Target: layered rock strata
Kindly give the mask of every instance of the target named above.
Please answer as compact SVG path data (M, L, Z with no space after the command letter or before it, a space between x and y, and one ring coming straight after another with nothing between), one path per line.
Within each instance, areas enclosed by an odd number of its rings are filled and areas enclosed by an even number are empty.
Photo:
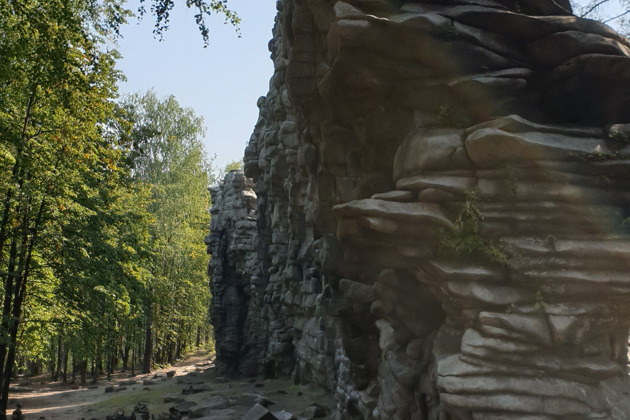
M339 221L339 236L351 255L361 254L361 259L380 254L382 249L397 248L399 257L390 259L382 275L396 268L412 275L440 300L448 318L438 331L432 353L441 408L455 418L625 418L630 412L630 390L627 378L630 281L627 274L630 262L630 242L623 225L630 201L628 178L630 163L630 146L618 143L600 129L533 124L521 118L511 115L462 130L429 130L409 138L400 148L395 160L396 189L388 194L335 206ZM459 147L467 157L465 165L454 163L450 150L433 148L434 155L442 154L442 165L430 166L409 158L411 150L421 150L437 143ZM415 226L431 233L419 242ZM404 194L409 198L403 202L391 198Z
M217 366L222 372L252 375L257 374L258 364L262 362L259 357L267 342L266 334L267 326L251 314L261 311L264 306L264 287L262 287L255 246L257 230L256 225L256 197L251 179L246 178L243 171L232 170L228 173L222 183L216 186L209 188L212 200L210 233L205 239L208 253L212 255L208 268L212 298L210 315L214 330L217 358Z
M572 16L567 1L462 0L457 2L373 0L281 0L270 47L275 66L268 96L259 100L261 116L245 154L245 173L254 180L257 199L255 249L248 260L261 298L244 312L242 323L258 326L239 337L255 337L251 352L225 352L235 370L247 358L258 361L258 373L270 376L291 374L298 382L312 382L336 392L339 418L376 419L480 419L627 418L629 412L626 375L630 288L627 274L630 257L627 224L630 213L630 43L605 25Z

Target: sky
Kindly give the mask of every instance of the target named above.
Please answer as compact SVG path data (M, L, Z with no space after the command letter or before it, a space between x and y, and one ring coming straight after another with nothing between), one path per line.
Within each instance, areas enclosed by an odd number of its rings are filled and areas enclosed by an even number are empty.
M121 31L123 37L119 42L118 48L123 57L116 66L125 74L127 81L119 84L120 93L124 94L154 90L159 97L174 95L181 106L192 108L198 116L203 117L206 128L205 147L209 156L217 155L214 163L215 171L224 168L227 163L241 160L246 146L258 117L257 99L266 94L273 71L273 66L267 44L271 38L275 14L275 0L229 0L229 7L237 12L242 20L240 27L241 39L232 26L223 24L223 19L219 16L210 22L210 45L204 49L201 36L194 21L194 12L186 8L183 1L175 1L176 6L171 14L169 29L161 42L153 36L154 17L147 15L139 24L134 17Z

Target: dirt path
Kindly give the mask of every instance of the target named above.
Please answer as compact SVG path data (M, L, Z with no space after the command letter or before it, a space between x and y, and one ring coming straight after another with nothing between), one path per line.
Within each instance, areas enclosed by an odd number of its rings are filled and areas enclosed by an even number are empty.
M144 375L116 374L111 381L103 379L96 385L78 387L57 382L46 382L44 377L30 378L27 385L22 378L20 388L27 388L32 392L14 392L9 397L9 413L20 403L26 420L52 419L73 420L105 420L106 416L114 414L119 409L130 415L137 403L143 402L156 419L165 418L170 408L179 408L183 419L192 418L223 420L241 419L258 401L264 403L271 402L267 407L279 417L291 418L288 413L294 414L296 418L311 418L316 414L323 414L322 406L328 414L333 405L331 397L321 391L305 386L292 385L288 380L258 380L228 379L218 376L211 358L205 354L198 353L172 367Z

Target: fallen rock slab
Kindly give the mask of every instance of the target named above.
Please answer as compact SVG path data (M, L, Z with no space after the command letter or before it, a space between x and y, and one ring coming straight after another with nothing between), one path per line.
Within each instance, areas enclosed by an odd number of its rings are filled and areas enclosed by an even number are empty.
M178 403L174 408L179 412L183 414L189 413L193 407L194 407L198 404L197 403L192 401L185 401Z
M271 413L268 409L263 406L259 404L256 404L244 415L243 420L278 420L278 418Z
M197 407L191 410L190 409L189 418L199 418L210 415L211 412L218 410L227 409L233 405L231 401L227 398L223 396L217 396L203 402Z

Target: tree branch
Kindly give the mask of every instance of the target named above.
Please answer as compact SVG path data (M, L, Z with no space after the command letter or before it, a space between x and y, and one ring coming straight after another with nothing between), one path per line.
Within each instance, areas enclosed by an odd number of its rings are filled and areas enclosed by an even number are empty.
M624 16L630 13L630 10L628 10L618 15L608 19L604 21L603 22L603 23L607 23L614 20Z
M582 19L591 13L600 6L605 3L609 2L611 0L601 0L591 6L587 11L582 13L580 16Z

